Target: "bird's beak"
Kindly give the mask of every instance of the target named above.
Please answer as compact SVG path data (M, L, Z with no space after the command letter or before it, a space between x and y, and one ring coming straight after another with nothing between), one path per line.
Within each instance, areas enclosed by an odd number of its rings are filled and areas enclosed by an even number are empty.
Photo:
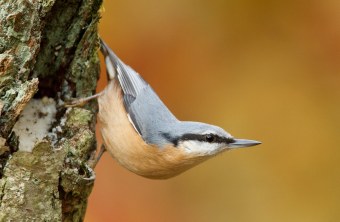
M227 147L230 148L237 148L248 147L257 145L261 144L261 142L253 140L241 139L234 139L234 142L230 143L229 143Z

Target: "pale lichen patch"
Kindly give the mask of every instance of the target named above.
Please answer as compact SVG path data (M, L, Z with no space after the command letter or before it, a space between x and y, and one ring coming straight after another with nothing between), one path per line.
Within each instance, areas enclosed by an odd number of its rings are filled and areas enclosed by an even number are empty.
M51 128L52 124L55 120L56 110L56 105L55 101L51 98L44 97L43 99L32 99L27 105L20 116L19 119L14 126L13 130L19 138L19 150L24 151L31 152L34 146L37 142L42 140L48 133L50 128Z

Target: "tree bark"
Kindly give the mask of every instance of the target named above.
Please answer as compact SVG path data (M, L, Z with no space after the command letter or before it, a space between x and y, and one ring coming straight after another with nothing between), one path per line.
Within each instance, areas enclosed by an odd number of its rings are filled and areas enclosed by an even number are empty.
M96 84L99 74L99 61L97 53L99 45L97 30L97 24L100 18L99 11L103 0L1 0L0 5L0 181L0 221L82 221L86 212L87 200L93 186L93 179L94 174L90 166L96 146L95 133L95 126L97 107L96 102L92 102L81 108L65 108L62 102L75 98L83 97L91 95L95 92ZM23 141L13 128L26 106L32 99L45 101L46 97L53 98L57 105L56 113L51 126L45 136L34 143L29 151L20 150ZM28 124L26 130L33 133L38 129ZM39 117L43 118L45 114L39 112Z

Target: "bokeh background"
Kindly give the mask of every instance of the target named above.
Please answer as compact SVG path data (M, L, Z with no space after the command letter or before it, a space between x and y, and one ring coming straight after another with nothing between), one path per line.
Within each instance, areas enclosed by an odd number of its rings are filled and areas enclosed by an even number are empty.
M201 121L219 125L236 137L260 140L263 144L253 148L236 150L225 153L198 166L173 179L162 181L149 180L135 175L122 168L106 153L96 169L97 177L89 202L85 222L110 221L135 222L183 221L204 222L270 222L274 221L319 222L340 221L340 0L309 1L269 0L185 0L140 1L132 0L105 0L100 27L100 34L123 60L140 73L153 87L163 100L179 119ZM103 71L98 90L104 88L105 74Z

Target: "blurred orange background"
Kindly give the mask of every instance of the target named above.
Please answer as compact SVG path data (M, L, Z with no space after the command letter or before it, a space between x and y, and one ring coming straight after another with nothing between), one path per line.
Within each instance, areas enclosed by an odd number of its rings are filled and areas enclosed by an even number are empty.
M100 26L100 34L125 63L129 64L149 82L162 99L179 119L201 121L221 126L236 137L263 141L261 146L227 152L196 167L175 178L161 181L146 179L135 175L122 168L106 153L96 168L97 178L89 202L85 222L111 221L134 222L171 222L175 221L212 222L233 221L242 222L303 221L310 222L339 221L340 215L340 2L335 0L314 1L224 0L198 1L190 0L184 1L178 0L146 1L105 1ZM103 67L99 90L105 86L105 73Z

